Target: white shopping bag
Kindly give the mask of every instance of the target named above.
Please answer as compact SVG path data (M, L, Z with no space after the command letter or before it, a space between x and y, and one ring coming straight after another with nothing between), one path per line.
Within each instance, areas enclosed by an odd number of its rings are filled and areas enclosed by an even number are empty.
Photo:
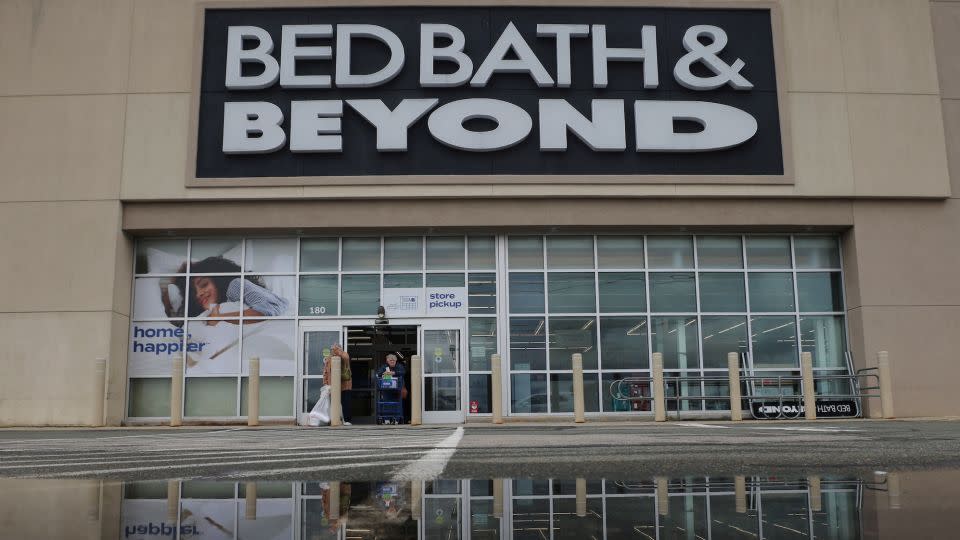
M320 397L319 399L309 414L309 425L312 426L330 425L330 389L329 385L324 385L321 389Z

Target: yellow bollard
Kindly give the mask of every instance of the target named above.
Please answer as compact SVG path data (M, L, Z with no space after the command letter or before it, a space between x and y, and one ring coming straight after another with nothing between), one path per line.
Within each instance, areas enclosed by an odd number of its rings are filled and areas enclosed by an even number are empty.
M247 398L248 426L260 426L260 415L259 411L260 399L260 357L251 357L249 364L249 374Z
M727 354L728 366L729 388L731 419L733 421L742 421L743 417L741 406L741 396L739 366L739 354L735 352L731 352Z
M574 417L575 423L585 423L584 410L584 396L583 367L582 354L575 352L572 356L573 384L574 412Z
M655 352L652 357L652 389L654 400L655 421L660 422L666 421L666 405L663 370L663 353Z
M746 498L746 485L744 476L735 476L734 480L735 498L735 512L741 514L746 513L747 509Z
M878 354L878 364L881 410L881 418L890 419L894 418L894 409L892 393L892 379L889 355L887 351L880 351Z
M492 422L495 424L503 424L502 403L502 364L501 355L497 354L491 354L491 385L492 407Z
M901 490L899 474L895 472L890 472L887 476L888 499L889 509L900 509L901 505L900 498L901 494Z
M423 380L422 371L423 367L422 362L422 357L419 355L412 355L411 360L411 425L422 425L422 411L423 407L422 398L422 384Z
M336 355L330 355L331 366L330 411L330 427L341 426L343 422L341 400L341 365L342 359Z
M170 427L174 427L181 426L183 418L182 408L183 398L183 383L184 361L182 355L174 358L173 363L171 377Z
M579 517L586 517L587 512L586 491L586 478L577 478L575 482L575 486L576 500L575 505L576 515Z
M817 420L816 408L815 388L812 364L812 354L809 352L802 352L801 357L802 387L805 420Z
M496 478L493 481L493 513L494 517L499 518L503 517L504 484L504 479Z
M257 520L257 488L255 482L245 482L245 520Z

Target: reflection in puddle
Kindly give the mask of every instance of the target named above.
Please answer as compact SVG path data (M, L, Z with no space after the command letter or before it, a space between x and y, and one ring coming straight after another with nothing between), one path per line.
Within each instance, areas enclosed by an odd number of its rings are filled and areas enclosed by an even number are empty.
M405 482L375 481L356 482L276 481L244 482L213 481L109 482L91 481L57 482L0 479L0 497L18 495L0 510L0 522L9 538L95 538L127 540L193 538L208 540L255 539L496 539L712 539L811 538L834 539L951 537L956 528L958 501L956 486L960 471L888 474L865 478L828 476L797 478L771 476L654 478L445 480ZM56 504L54 513L39 503Z

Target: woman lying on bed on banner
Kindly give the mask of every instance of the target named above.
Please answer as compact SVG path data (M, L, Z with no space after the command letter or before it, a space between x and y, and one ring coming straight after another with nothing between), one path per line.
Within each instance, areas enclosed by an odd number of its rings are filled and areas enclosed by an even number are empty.
M247 276L244 283L241 304L241 278L233 276L191 276L190 281L190 291L188 305L188 317L234 318L239 317L241 307L243 317L274 316L282 315L288 307L288 301L265 288L260 278ZM222 257L214 256L192 264L191 273L195 274L218 273L240 273L239 265ZM161 291L163 303L169 316L176 316L165 287ZM225 303L238 303L234 311L222 311L220 306ZM210 320L206 324L215 325L222 321ZM181 274L186 271L186 262L179 270ZM250 323L256 321L244 321Z

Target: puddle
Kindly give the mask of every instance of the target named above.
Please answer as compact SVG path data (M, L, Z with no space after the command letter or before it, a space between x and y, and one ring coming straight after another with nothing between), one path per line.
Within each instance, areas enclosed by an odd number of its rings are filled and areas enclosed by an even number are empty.
M706 477L586 478L443 479L430 481L276 481L242 482L211 480L124 482L100 480L0 480L0 522L6 538L168 539L201 538L205 540L252 539L520 539L776 539L953 538L960 525L960 470L887 473L868 475Z

